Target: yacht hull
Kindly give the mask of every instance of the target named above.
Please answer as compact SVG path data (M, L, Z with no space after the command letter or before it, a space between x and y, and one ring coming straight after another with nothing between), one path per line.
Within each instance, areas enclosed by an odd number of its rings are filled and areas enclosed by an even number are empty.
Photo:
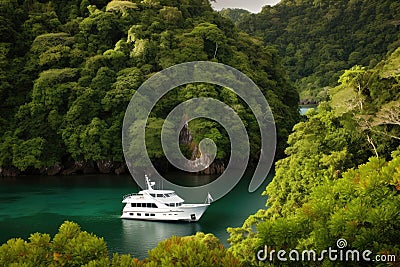
M210 204L184 204L179 207L173 208L161 208L155 209L137 208L133 208L128 205L123 209L122 219L140 220L159 221L180 221L197 222L202 216Z

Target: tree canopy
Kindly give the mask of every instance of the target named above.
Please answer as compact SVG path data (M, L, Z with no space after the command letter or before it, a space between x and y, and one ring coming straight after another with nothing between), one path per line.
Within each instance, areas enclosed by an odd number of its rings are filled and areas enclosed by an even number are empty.
M283 58L283 64L288 69L290 77L296 83L303 103L326 100L327 93L326 87L336 87L338 79L344 69L349 69L355 65L361 65L369 67L373 67L388 54L392 53L399 45L400 5L397 1L387 0L368 1L364 0L315 1L307 0L283 0L274 6L265 6L259 14L248 14L235 10L222 10L221 14L234 20L239 28L252 35L260 36L266 44L275 46Z
M243 264L259 264L254 252L266 245L275 250L312 249L319 252L335 244L336 240L342 238L346 239L352 249L364 250L368 249L378 254L399 256L400 250L397 237L399 233L398 225L400 221L398 210L399 194L400 187L398 181L400 166L399 87L400 82L398 68L393 65L399 58L399 48L374 68L358 66L345 71L339 80L340 85L329 91L330 101L321 103L318 107L307 112L303 121L295 125L288 141L288 146L285 151L286 157L276 162L276 174L264 193L268 198L265 209L260 210L246 220L241 228L229 228L232 253L241 260Z
M0 152L0 167L17 169L27 173L45 171L59 163L63 165L90 164L96 166L102 161L112 161L116 167L123 162L121 132L123 116L130 99L141 84L155 73L176 64L196 60L220 62L239 69L255 81L261 88L276 116L280 154L282 154L287 136L299 118L297 107L298 94L279 61L278 52L273 48L264 46L260 40L238 31L230 21L213 11L208 1L173 1L169 0L119 1L21 1L7 0L0 3L2 26L0 30L0 96L2 100L0 104L0 141L2 145ZM187 85L162 99L151 115L154 126L160 126L169 110L190 96L203 95L213 92L212 96L223 101L227 96L225 89L210 85ZM203 121L191 123L194 140L201 140L205 135L217 137L216 143L222 150L217 156L223 161L228 158L226 151L227 137L218 124L207 124L213 135L200 128ZM250 135L256 135L257 129L249 108L239 99L234 104L236 110L240 110ZM164 157L157 141L149 136L148 145L153 161ZM255 140L251 157L256 158L261 144ZM198 144L192 144L185 149L192 149Z

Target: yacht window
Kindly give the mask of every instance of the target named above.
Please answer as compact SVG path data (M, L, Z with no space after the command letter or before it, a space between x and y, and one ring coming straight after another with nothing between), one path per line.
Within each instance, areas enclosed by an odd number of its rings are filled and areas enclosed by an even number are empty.
M152 193L151 192L150 196L155 197L157 195Z
M151 207L154 208L158 208L156 204L154 203L153 202Z
M155 216L155 214L153 213L151 213L150 216Z
M141 216L141 213L137 213L137 216Z
M147 203L147 208L151 208L152 204L151 206L151 203Z
M136 207L136 203L131 203L131 207Z
M149 213L145 213L145 216L149 216Z
M163 197L163 194L157 194L157 197Z
M133 217L134 213L129 213L131 217L132 215Z

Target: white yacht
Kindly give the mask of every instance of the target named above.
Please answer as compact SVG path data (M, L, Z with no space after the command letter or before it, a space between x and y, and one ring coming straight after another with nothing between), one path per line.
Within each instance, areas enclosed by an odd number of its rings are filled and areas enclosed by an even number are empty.
M125 204L121 218L126 219L146 220L163 221L190 221L188 222L198 221L209 206L212 200L212 199L209 193L205 204L184 204L184 200L177 195L173 190L161 190L153 189L155 183L150 181L150 179L145 174L146 185L147 189L142 191L124 196L122 203Z

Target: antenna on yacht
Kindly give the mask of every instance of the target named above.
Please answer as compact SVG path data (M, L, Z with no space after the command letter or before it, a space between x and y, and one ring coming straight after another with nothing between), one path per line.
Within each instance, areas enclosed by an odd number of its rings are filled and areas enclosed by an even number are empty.
M148 191L149 190L153 190L153 186L155 185L155 182L151 182L148 176L147 175L146 173L145 175L145 179Z

